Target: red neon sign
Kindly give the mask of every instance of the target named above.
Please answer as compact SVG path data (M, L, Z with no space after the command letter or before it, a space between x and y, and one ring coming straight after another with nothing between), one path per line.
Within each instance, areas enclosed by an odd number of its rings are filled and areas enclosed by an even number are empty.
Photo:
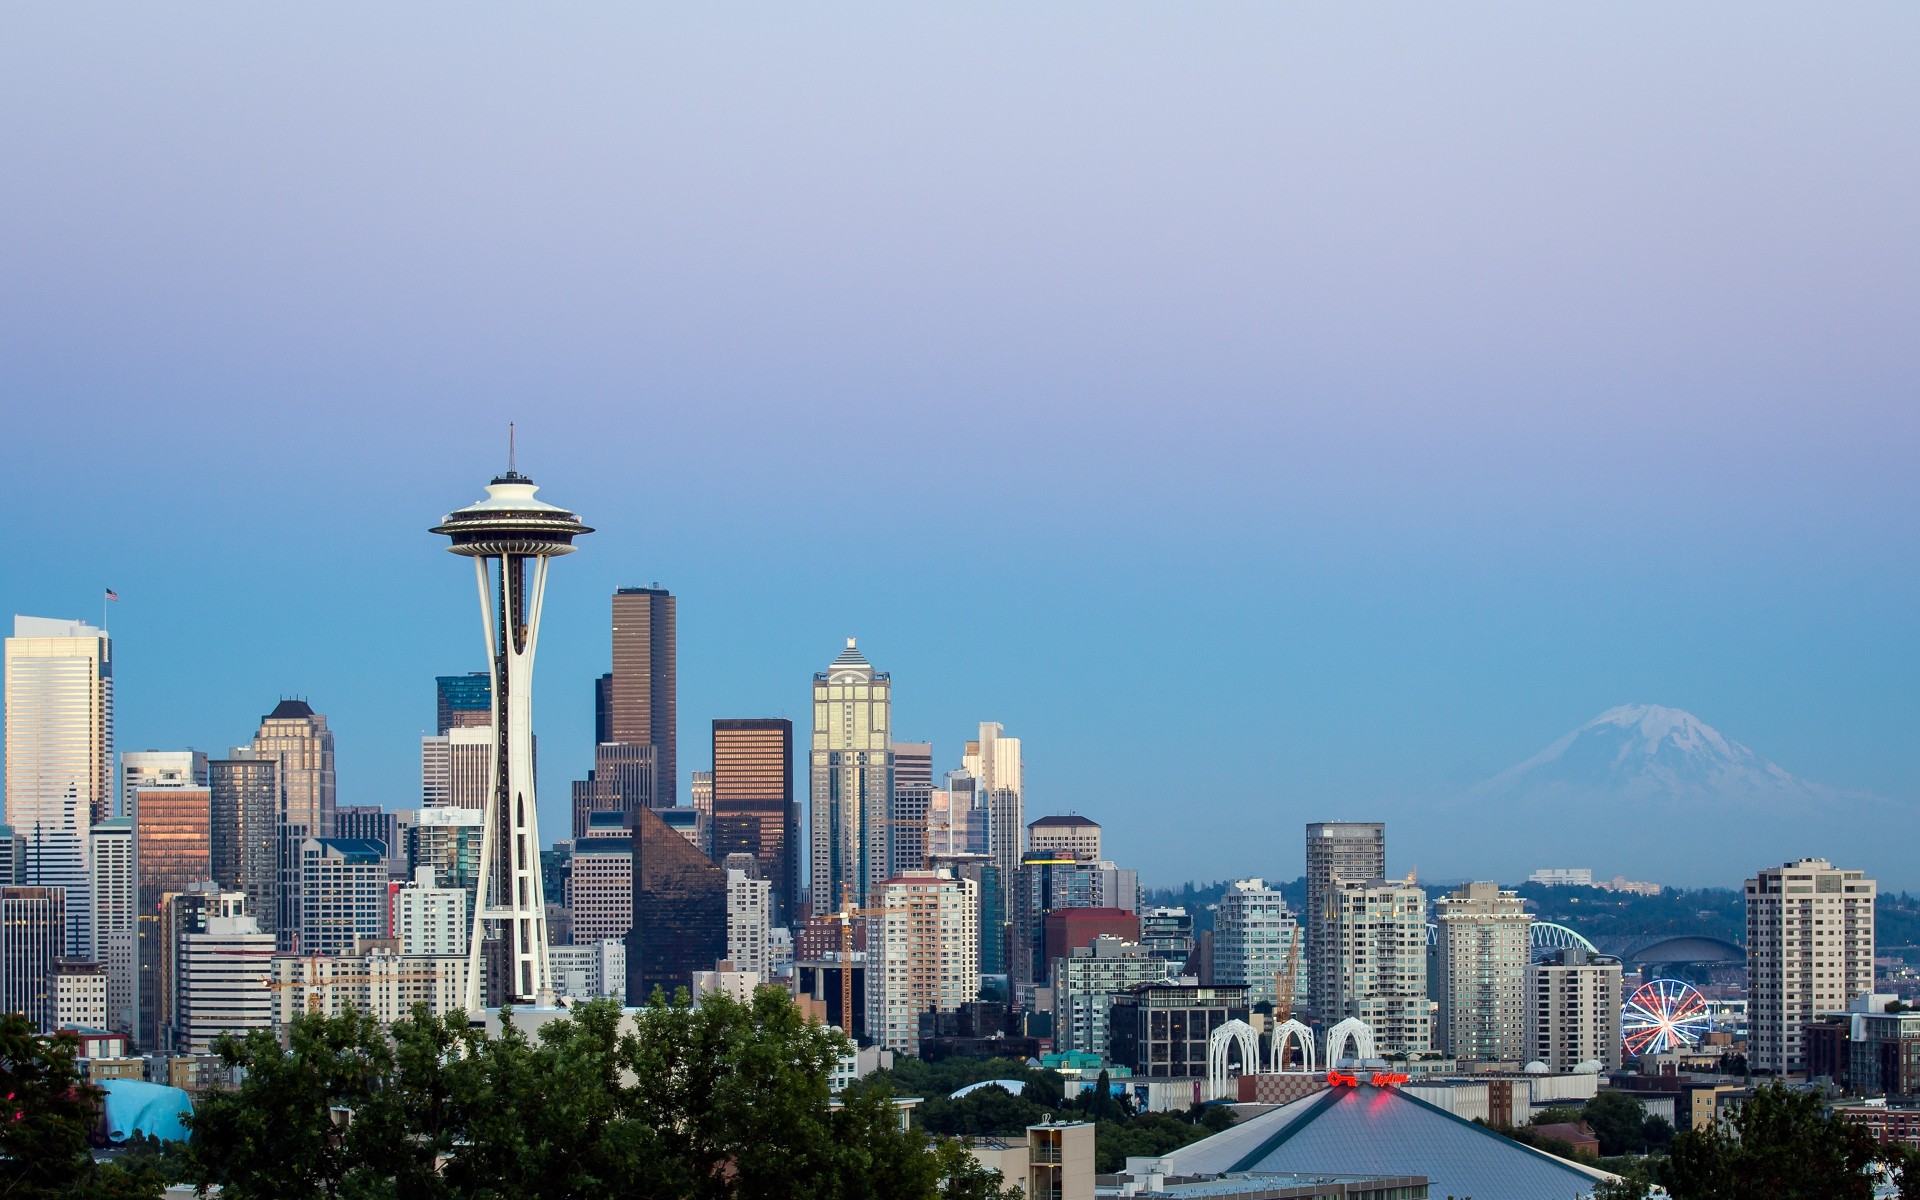
M1347 1074L1334 1070L1329 1070L1326 1077L1326 1082L1331 1086L1357 1087L1360 1081L1356 1076Z
M1379 1087L1400 1085L1408 1082L1410 1077L1404 1073L1396 1073L1377 1072L1372 1075L1371 1081L1373 1085Z

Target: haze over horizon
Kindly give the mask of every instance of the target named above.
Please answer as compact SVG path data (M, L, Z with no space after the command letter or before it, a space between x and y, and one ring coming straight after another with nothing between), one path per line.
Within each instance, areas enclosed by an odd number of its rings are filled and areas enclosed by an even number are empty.
M1913 814L1920 797L1920 404L1920 93L1911 78L1920 11L1889 6L1415 10L1095 7L660 13L591 6L558 13L344 5L322 11L22 9L0 13L0 272L0 458L12 504L0 612L98 620L102 587L113 587L119 748L227 748L284 694L306 696L339 733L340 803L417 804L419 731L432 723L432 676L483 667L471 576L426 530L504 466L507 421L519 422L519 466L598 531L553 569L536 680L544 838L563 835L567 781L586 771L613 588L658 582L679 596L681 771L704 768L712 717L808 717L808 683L850 635L895 684L896 730L952 765L979 720L1025 740L1029 813L1087 812L1148 884L1298 872L1306 820L1385 819L1390 869L1452 879L1547 865L1736 887L1761 847L1710 841L1589 846L1530 862L1559 817L1491 829L1445 804L1619 705L1680 708L1803 780ZM1803 844L1900 889L1920 882L1899 842L1854 829Z

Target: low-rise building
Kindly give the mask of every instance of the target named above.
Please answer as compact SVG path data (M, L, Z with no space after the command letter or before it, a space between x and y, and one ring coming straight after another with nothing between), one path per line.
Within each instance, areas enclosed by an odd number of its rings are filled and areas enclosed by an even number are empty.
M626 976L626 953L624 941L604 940L593 944L551 945L548 951L550 974L555 992L567 1000L582 1000L611 996L623 999Z
M389 938L382 945L356 947L355 952L336 955L275 955L272 961L272 1025L282 1036L295 1017L306 1011L335 1015L352 1008L389 1023L408 1017L415 1003L423 1003L438 1016L465 1008L468 959L464 956L405 956Z
M1205 1077L1207 1070L1208 1042L1214 1029L1232 1019L1245 1020L1250 1012L1245 985L1204 985L1190 976L1141 985L1116 999L1109 1016L1111 1059L1115 1065L1128 1067L1138 1079L1181 1079Z
M57 1028L81 1028L102 1029L108 1025L108 973L105 964L88 960L62 959L55 962L53 968L55 1024Z

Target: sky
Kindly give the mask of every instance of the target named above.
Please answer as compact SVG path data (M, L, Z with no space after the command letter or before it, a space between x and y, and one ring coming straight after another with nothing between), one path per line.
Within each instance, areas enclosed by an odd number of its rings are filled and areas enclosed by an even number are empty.
M1407 5L527 6L8 6L0 22L0 468L8 494L0 611L96 620L111 586L120 748L226 748L284 696L307 697L337 730L340 803L416 804L419 732L433 721L432 676L484 667L471 574L425 531L505 466L507 422L518 423L520 468L599 530L552 571L537 674L543 831L564 834L566 785L591 762L591 679L607 668L610 591L656 581L678 595L681 768L706 767L712 717L790 715L805 733L810 681L850 635L895 682L897 735L932 742L944 767L983 719L1024 739L1030 813L1085 812L1148 883L1300 872L1306 820L1387 819L1390 867L1464 877L1492 869L1499 831L1426 820L1433 798L1494 775L1618 703L1681 707L1808 780L1920 802L1920 470L1919 9L1891 4ZM1735 884L1757 866L1701 846L1694 883ZM1882 877L1920 876L1890 849Z

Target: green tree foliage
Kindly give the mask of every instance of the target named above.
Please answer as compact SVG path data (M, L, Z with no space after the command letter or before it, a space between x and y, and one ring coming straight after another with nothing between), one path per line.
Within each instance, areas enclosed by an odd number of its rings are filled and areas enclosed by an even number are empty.
M769 1200L788 1197L818 1200L985 1200L1002 1196L998 1179L959 1148L930 1142L922 1130L904 1128L886 1087L859 1088L841 1105L829 1105L828 1075L846 1044L837 1033L806 1021L785 993L765 988L747 1005L711 995L698 1006L661 996L631 1023L611 1001L581 1005L531 1038L509 1024L498 1038L469 1027L461 1014L437 1019L421 1009L387 1033L362 1015L300 1017L284 1049L265 1033L220 1046L228 1063L247 1068L237 1091L206 1096L194 1119L189 1161L191 1182L219 1186L234 1200L334 1200Z
M1583 1119L1582 1109L1570 1106L1553 1106L1536 1113L1527 1124L1535 1127L1552 1124L1579 1124Z
M1873 1191L1870 1170L1881 1155L1869 1134L1828 1111L1819 1095L1793 1092L1777 1084L1760 1089L1731 1116L1708 1130L1683 1132L1674 1138L1662 1180L1676 1200L1870 1200Z
M1644 1105L1636 1098L1620 1090L1604 1089L1587 1102L1580 1116L1599 1141L1601 1156L1643 1153L1647 1146L1647 1116Z
M150 1163L95 1164L88 1139L100 1121L103 1092L82 1079L77 1066L79 1044L71 1034L54 1037L39 1036L22 1013L0 1014L0 1196L10 1200L144 1200L161 1195L167 1181Z

